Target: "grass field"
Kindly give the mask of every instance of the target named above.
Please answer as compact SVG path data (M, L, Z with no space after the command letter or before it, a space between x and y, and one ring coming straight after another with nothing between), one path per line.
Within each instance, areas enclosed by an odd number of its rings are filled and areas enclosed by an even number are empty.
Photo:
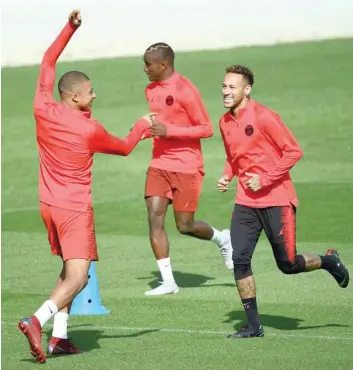
M330 275L323 271L295 276L284 276L277 270L267 241L262 237L254 256L254 271L257 283L259 308L265 328L265 339L237 341L225 339L226 334L239 327L245 318L235 290L232 274L226 271L216 245L177 235L170 211L167 227L170 236L172 263L181 292L172 296L147 298L142 293L158 282L157 268L149 245L143 193L145 174L151 151L151 142L143 141L129 158L98 155L95 160L93 191L100 258L97 268L103 304L112 311L108 316L72 317L70 334L76 344L86 351L83 356L48 358L47 369L353 369L353 288L340 289ZM198 216L219 228L229 227L234 195L234 189L225 194L216 193L216 181L223 167L224 151L218 130L218 119L224 111L220 96L220 86L225 64L244 63L254 70L256 79L253 98L278 111L300 142L306 156L292 171L300 201L297 236L299 251L322 253L329 247L338 247L343 260L353 274L353 152L352 97L353 75L353 39L263 47L241 48L226 51L177 54L177 69L195 82L202 94L215 126L215 136L203 142L206 175ZM52 288L61 264L51 256L38 210L37 181L38 165L35 138L35 129L31 108L38 67L2 69L2 368L9 370L32 368L36 366L30 357L27 343L15 328L20 317L32 314L45 299ZM118 59L58 64L58 75L69 69L83 70L90 75L98 96L94 109L94 116L103 122L109 130L124 137L137 117L145 113L144 87L147 83L141 58ZM43 338L45 346L51 330L49 325Z

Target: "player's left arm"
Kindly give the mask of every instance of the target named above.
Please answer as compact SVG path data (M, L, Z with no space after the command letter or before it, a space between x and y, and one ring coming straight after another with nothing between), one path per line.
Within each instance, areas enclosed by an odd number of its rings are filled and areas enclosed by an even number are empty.
M144 138L144 134L150 126L150 113L142 118L138 119L128 135L123 139L120 138L108 132L103 125L96 121L93 126L93 130L89 134L87 138L87 146L92 153L97 153L110 154L124 156L128 156L135 148L139 142Z
M263 188L271 185L276 181L280 180L303 156L303 153L295 137L288 127L283 122L278 114L274 113L267 113L262 122L262 127L265 134L269 137L282 153L282 157L277 161L273 167L265 171L260 177L261 187Z
M187 113L193 125L189 127L183 126L179 126L176 124L167 124L167 132L166 136L172 138L185 138L200 139L212 137L214 132L212 123L203 102L200 94L194 86L187 85L182 93L180 93L181 97L181 104Z
M53 92L55 80L56 63L61 54L75 32L81 26L81 15L79 10L73 10L69 16L69 20L58 36L45 52L42 61L36 89L34 104L35 108L39 108L43 103L45 104L54 101Z

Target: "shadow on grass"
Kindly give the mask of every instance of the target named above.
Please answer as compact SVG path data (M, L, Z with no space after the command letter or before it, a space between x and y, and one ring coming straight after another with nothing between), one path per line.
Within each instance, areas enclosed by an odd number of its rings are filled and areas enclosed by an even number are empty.
M80 329L75 329L75 326L70 326L70 339L73 343L83 351L82 356L86 352L101 348L99 342L103 339L127 339L139 337L150 333L159 331L158 329L144 330L136 330L135 332L128 334L124 334L106 335L103 330L93 329L89 329L90 325L87 325L87 329L82 329L83 325L79 325ZM58 357L68 357L68 355L57 355L53 356L47 355L47 362ZM47 338L47 342L49 342L52 332L52 328L45 333ZM28 358L20 360L23 362L28 362L35 363L34 359ZM46 350L46 347L44 347L44 340L43 345L44 350Z
M350 326L336 323L330 323L322 325L301 325L306 321L302 319L277 315L261 314L260 315L261 324L265 327L270 327L281 330L301 330L323 328L332 327L345 328ZM235 321L239 321L233 324L234 330L239 330L243 326L247 324L246 316L244 311L232 311L227 314L227 318L223 323L232 323Z
M180 288L212 287L219 286L226 287L230 287L234 288L234 283L214 284L206 284L208 281L215 280L215 278L203 275L178 271L173 271L174 278L177 284ZM160 271L152 271L151 276L147 277L141 277L137 279L143 280L152 279L148 284L151 288L155 288L160 284L161 280ZM230 280L232 279L232 275L230 275Z

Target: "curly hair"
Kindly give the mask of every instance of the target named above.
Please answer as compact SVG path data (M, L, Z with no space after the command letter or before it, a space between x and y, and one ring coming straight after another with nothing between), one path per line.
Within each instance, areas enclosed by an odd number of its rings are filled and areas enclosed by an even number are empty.
M228 73L241 74L248 82L252 87L255 81L253 72L248 68L244 66L240 65L231 65L225 68L226 73Z

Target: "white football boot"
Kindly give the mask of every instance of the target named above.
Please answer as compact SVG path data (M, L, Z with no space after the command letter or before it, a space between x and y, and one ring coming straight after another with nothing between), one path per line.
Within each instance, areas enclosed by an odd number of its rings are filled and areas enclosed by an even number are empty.
M175 282L173 283L166 283L162 282L161 285L151 290L145 292L145 295L148 296L153 296L171 294L175 294L179 292L179 288Z
M230 270L234 269L233 257L232 259L233 250L231 242L230 231L229 229L225 229L221 231L224 236L223 241L221 245L219 245L220 252L223 256L226 267Z

